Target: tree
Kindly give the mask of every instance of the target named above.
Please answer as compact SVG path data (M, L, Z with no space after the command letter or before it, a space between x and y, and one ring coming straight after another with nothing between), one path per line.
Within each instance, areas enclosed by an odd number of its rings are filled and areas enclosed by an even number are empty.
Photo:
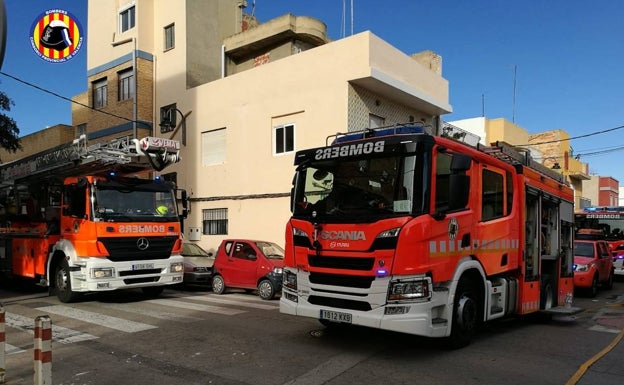
M10 152L15 152L19 149L22 149L19 137L19 129L15 121L10 117L1 111L10 111L11 106L15 104L4 92L0 91L0 147Z

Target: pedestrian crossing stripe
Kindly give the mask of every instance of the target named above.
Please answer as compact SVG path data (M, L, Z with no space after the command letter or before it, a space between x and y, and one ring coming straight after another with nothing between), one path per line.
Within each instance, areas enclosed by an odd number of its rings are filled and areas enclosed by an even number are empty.
M187 297L187 299L192 300L230 305L266 310L279 310L279 304L275 305L266 304L240 301L223 298L222 297L218 298L215 296L195 296L191 297Z
M52 341L64 344L68 344L78 342L97 339L98 337L85 333L55 325L53 321L52 326ZM6 325L13 328L26 332L34 336L34 322L33 318L27 317L12 313L6 313Z
M199 304L175 300L163 299L155 299L153 300L148 300L144 302L157 304L167 306L191 310L214 313L224 315L236 315L241 314L247 311L216 306Z
M156 326L106 315L99 313L82 310L71 307L60 305L51 305L53 306L38 307L37 310L46 313L50 313L77 320L117 330L128 333L138 332L158 328Z

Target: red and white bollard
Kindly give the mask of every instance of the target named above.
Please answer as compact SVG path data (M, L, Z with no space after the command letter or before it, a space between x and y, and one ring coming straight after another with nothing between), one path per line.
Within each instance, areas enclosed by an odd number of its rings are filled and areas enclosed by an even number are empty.
M51 319L46 315L42 316L38 316L35 320L34 343L34 385L52 385L52 373L51 369L52 361L52 355L51 346L52 334Z
M6 339L5 326L5 310L2 304L0 304L0 384L5 383L5 375L6 371L5 364L5 343Z

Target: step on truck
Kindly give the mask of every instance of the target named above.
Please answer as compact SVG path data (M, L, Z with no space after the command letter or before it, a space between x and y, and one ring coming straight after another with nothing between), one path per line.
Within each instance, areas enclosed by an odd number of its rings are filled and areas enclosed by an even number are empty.
M573 192L562 175L532 160L528 151L519 151L503 143L469 145L451 137L426 133L425 127L411 125L381 128L335 135L328 138L326 146L298 151L295 156L296 171L293 180L290 217L285 232L285 262L280 312L287 314L319 319L324 325L351 324L429 337L442 337L453 347L466 346L481 323L505 317L542 312L553 314L572 314L581 310L573 306Z
M63 302L72 302L84 293L133 288L141 288L147 295L155 296L161 293L165 286L182 282L183 270L181 221L186 215L186 192L157 177L148 178L152 173L179 161L179 141L152 137L138 139L124 138L88 145L84 135L72 142L20 159L0 165L0 271L1 279L13 278L31 280L37 284L48 287Z

